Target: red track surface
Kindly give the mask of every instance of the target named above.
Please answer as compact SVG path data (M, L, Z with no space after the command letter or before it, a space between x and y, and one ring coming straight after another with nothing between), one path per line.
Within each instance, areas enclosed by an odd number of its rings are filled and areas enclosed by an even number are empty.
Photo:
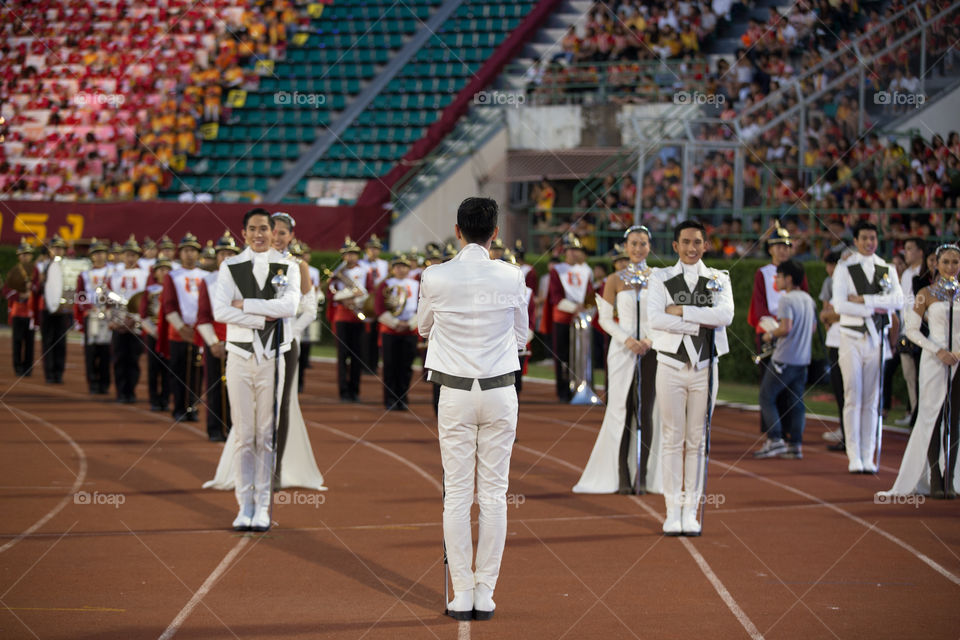
M333 366L317 364L308 373L303 409L315 453L329 492L286 491L291 500L274 508L277 525L267 534L241 536L228 529L236 510L232 493L199 489L213 474L220 451L195 424L172 426L168 416L94 399L85 393L79 346L70 345L66 386L44 385L41 372L17 382L10 373L0 374L0 501L0 637L5 638L224 638L744 638L956 638L960 632L960 502L926 501L918 506L874 504L873 492L891 487L906 438L887 434L880 477L848 475L844 457L822 449L822 425L808 424L805 460L752 460L759 423L755 414L720 408L715 418L704 537L668 539L659 535L662 497L576 496L569 492L592 447L603 410L554 404L549 385L526 384L512 469L509 534L497 596L498 612L491 622L458 623L442 615L440 464L427 383L416 384L411 414L382 413L378 381L364 377L361 405L336 403ZM92 494L94 504L77 504L75 490ZM0 346L0 362L9 363L9 342Z

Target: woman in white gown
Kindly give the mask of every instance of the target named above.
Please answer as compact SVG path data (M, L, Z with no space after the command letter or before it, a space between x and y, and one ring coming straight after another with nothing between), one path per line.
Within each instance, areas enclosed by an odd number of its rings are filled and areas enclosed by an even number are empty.
M302 296L297 316L293 323L294 342L285 360L286 365L284 387L280 396L287 399L281 410L281 424L286 423L285 436L278 428L278 449L281 455L277 462L279 473L276 484L278 488L298 487L324 491L323 477L317 466L299 404L298 393L298 362L300 337L305 329L317 316L318 297L310 278L307 264L300 260ZM203 484L203 488L230 490L234 488L234 467L239 449L235 431L231 430L226 441L219 461L214 479ZM294 245L293 218L287 214L274 214L274 248L286 255L290 254L290 247Z
M877 493L883 497L916 494L929 495L940 498L955 497L960 488L960 479L955 472L957 463L958 425L960 418L960 378L956 375L960 358L960 294L950 286L960 272L960 249L955 245L944 245L937 249L937 280L917 293L913 308L905 310L905 335L922 349L919 371L919 389L918 414L908 442L894 486L888 491ZM951 407L950 434L951 463L945 485L943 471L945 464L942 442L945 402L950 378ZM949 312L951 302L953 306L952 351L949 347ZM923 336L920 330L921 321L925 314L929 329L929 337ZM944 496L944 486L949 488Z
M588 462L579 481L573 488L573 493L633 493L638 484L641 492L662 493L662 475L659 462L659 426L656 422L655 397L656 354L652 349L645 316L646 288L632 281L631 272L649 276L646 258L650 249L650 234L646 227L636 226L625 231L625 246L630 262L628 268L611 274L606 281L602 298L597 298L600 325L611 337L607 357L607 406L599 433ZM641 433L643 457L640 473L640 483L636 482L637 469L636 418L636 370L639 355L641 372Z

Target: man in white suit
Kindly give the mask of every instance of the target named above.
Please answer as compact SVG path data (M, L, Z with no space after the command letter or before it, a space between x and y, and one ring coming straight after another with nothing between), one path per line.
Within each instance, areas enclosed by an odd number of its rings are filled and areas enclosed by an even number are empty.
M455 231L462 250L450 261L427 268L421 276L418 324L420 335L430 340L425 365L429 371L428 380L441 386L438 410L438 429L444 475L444 539L455 596L447 605L447 614L456 619L489 619L494 613L493 591L496 585L506 536L506 496L510 458L516 430L518 402L514 384L516 371L520 369L518 353L525 348L528 326L525 280L522 271L514 265L489 259L489 247L497 235L497 204L493 199L471 197L463 201L458 210ZM471 570L473 555L471 520L475 476L480 515L475 571Z
M268 211L258 208L245 213L243 235L247 247L240 254L227 259L221 264L213 298L214 320L227 324L226 354L226 378L233 429L238 431L239 445L235 490L240 512L232 524L235 530L267 531L270 527L271 479L273 468L275 403L284 381L284 368L276 365L276 354L289 352L293 335L291 320L296 314L300 299L300 270L297 265L272 248L273 219ZM271 281L279 274L286 275L286 286L278 290Z
M838 361L842 373L844 389L843 422L849 473L877 473L875 454L879 427L878 410L882 368L880 360L892 358L892 348L887 344L891 313L903 307L903 295L896 271L875 253L878 246L877 226L862 220L853 227L854 244L858 252L839 264L834 272L832 305L840 316L840 343Z
M716 399L717 358L729 352L725 329L733 320L734 306L729 276L723 272L706 267L701 260L706 247L706 230L698 221L686 220L675 227L673 248L680 257L675 266L655 270L650 280L647 298L647 314L653 334L653 348L657 353L658 366L656 388L661 420L663 484L666 510L663 532L669 536L700 536L701 525L697 518L705 477L705 424L709 393L711 409Z

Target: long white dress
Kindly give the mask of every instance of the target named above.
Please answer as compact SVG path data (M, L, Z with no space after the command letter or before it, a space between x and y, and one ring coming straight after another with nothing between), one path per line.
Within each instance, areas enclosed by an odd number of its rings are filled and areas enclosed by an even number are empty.
M323 491L327 490L313 453L300 407L297 390L298 386L298 367L294 365L290 389L288 415L288 432L281 462L280 488L298 487ZM203 484L204 489L232 490L235 486L235 467L238 450L238 438L236 430L231 430L224 445L214 479ZM315 297L309 303L315 305Z
M606 409L599 433L587 464L578 483L571 489L575 493L606 494L617 493L620 485L619 472L620 445L626 419L627 398L633 379L637 358L620 339L611 337L607 358L607 390ZM647 470L646 489L648 493L662 493L662 474L660 462L660 431L658 413L655 403L653 410L653 426ZM636 292L632 289L624 289L618 293L616 299L617 323L628 336L636 336L637 318ZM636 457L636 428L630 429L631 443L628 459L631 478L635 478L637 462ZM597 305L603 311L607 311L611 305L601 297L596 297ZM646 289L641 291L641 316L644 312Z
M930 337L923 337L919 330L919 316L909 308L905 313L908 338L922 347L919 370L919 394L917 418L907 444L896 481L890 490L877 493L883 496L919 494L930 495L930 468L928 462L928 449L933 433L941 434L936 424L947 393L947 367L936 356L937 350L947 348L948 340L947 330L949 305L944 301L935 301L927 307L926 314ZM953 334L953 351L960 347L960 299L954 303ZM954 490L960 493L960 474L954 474ZM940 469L944 468L944 452L941 446ZM957 374L957 365L950 368L951 379ZM953 407L953 411L960 411L959 407Z

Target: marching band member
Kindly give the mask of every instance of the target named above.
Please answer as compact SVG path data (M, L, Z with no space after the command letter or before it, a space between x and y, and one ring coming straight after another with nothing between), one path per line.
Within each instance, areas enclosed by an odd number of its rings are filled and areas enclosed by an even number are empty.
M530 288L528 284L529 280L525 277L526 294L527 292L526 302L528 313L528 322L529 328L526 343L524 348L518 355L520 363L520 369L516 374L515 387L518 394L522 392L523 378L527 371L527 365L530 357L535 328L535 311L536 309L533 289ZM502 259L509 264L522 268L517 259L516 255L508 249L505 251Z
M761 354L763 347L763 336L765 332L760 321L765 317L777 318L778 305L782 292L777 287L777 266L791 258L794 251L793 243L788 230L780 226L779 221L775 221L771 236L766 241L766 250L772 261L755 271L754 283L748 315L748 323L754 330L756 354ZM779 412L788 414L795 409L795 400L784 394L777 400ZM769 370L770 364L766 358L758 361L760 385ZM760 420L761 433L766 434L771 426L765 422L765 417L761 411ZM803 281L796 286L804 291L809 291L805 274Z
M303 393L305 378L305 370L311 368L310 359L313 342L319 342L321 338L321 322L319 317L315 317L302 332L300 338L300 351L298 377L298 393ZM311 248L302 240L299 244L301 253L300 258L307 265L310 282L312 286L317 308L322 302L319 297L321 291L320 272L318 268L310 266Z
M13 363L15 375L29 377L32 372L34 353L34 329L35 325L34 308L32 302L31 281L32 262L34 250L32 246L22 239L16 251L17 263L8 274L3 284L3 293L8 305L8 315L12 330L12 341Z
M581 478L573 488L573 493L633 493L636 488L643 492L660 489L659 459L650 464L652 445L655 439L654 407L657 370L657 353L652 348L646 304L649 294L641 278L649 279L651 271L645 262L650 250L650 231L644 226L633 226L626 230L624 252L627 259L615 261L622 267L609 276L604 284L602 297L597 298L600 325L611 338L607 356L607 406L599 434ZM636 440L637 384L636 367L640 365L640 420L641 448L639 482L630 481L630 462L636 475L636 454L630 455L631 437ZM628 272L624 263L636 265Z
M837 266L833 278L833 307L840 315L841 337L838 357L844 385L844 433L850 473L875 473L877 469L874 457L880 425L878 417L879 386L882 367L879 359L891 357L891 348L885 344L890 312L902 307L902 292L896 274L886 262L875 254L878 245L877 226L862 220L853 227L853 239L857 252Z
M221 264L213 302L214 320L227 324L227 353L226 376L233 426L231 436L236 432L238 445L235 468L235 493L240 510L232 525L235 530L265 531L271 527L272 477L275 450L275 421L274 408L283 385L284 368L275 361L276 355L288 352L292 341L291 320L297 310L301 294L300 270L272 247L274 220L266 210L255 207L244 215L243 232L246 248L238 255L228 258ZM273 279L285 275L285 286L279 290Z
M182 267L178 259L178 246L165 234L158 243L158 256L165 258L171 262L172 268L174 271Z
M112 334L104 314L103 290L107 288L110 272L107 262L108 245L93 237L88 256L92 262L92 268L79 275L76 290L78 299L74 307L76 321L83 331L86 374L90 393L104 395L109 392Z
M573 318L585 308L585 302L595 297L591 283L593 273L586 261L586 252L579 238L572 233L564 237L563 245L566 252L565 261L554 266L550 272L549 288L544 316L544 333L552 335L552 347L555 366L556 392L559 399L563 402L570 402L574 393L571 388L569 364L570 356L570 328Z
M960 246L949 244L937 248L937 276L935 282L915 293L913 306L905 310L905 331L908 338L922 349L919 368L920 392L917 417L906 448L895 483L891 489L878 495L886 497L894 495L927 494L935 498L955 498L960 488L960 478L956 472L960 431L960 377L957 372L960 361L960 296L957 289L957 277L960 272ZM943 428L949 428L949 456L944 455ZM924 337L920 327L925 317L930 334ZM950 326L951 306L953 327Z
M410 261L405 255L397 255L391 262L391 275L376 288L375 311L380 327L383 355L384 406L388 410L408 410L407 396L411 381L413 361L417 352L417 307L419 295L419 282L409 277Z
M490 259L495 260L499 260L503 259L506 247L502 239L498 237L499 238L494 239L490 247Z
M143 254L138 261L139 266L152 274L154 264L156 263L159 251L156 242L148 236L146 236L142 245Z
M118 402L129 404L136 402L135 392L140 376L139 358L142 351L142 343L139 336L134 332L135 319L131 313L123 313L124 322L120 324L111 323L110 327L113 331L112 346L115 382ZM137 294L145 290L150 271L139 266L139 262L142 250L132 234L120 252L123 262L111 272L108 282L109 288L121 296L124 300L129 301Z
M705 480L705 454L708 406L712 411L716 399L717 359L729 351L725 328L733 321L734 307L729 275L704 266L702 259L706 246L706 231L702 224L693 220L686 220L675 226L673 248L680 257L676 265L654 271L648 285L647 313L653 335L652 346L657 352L656 392L661 423L663 488L666 510L663 532L667 535L700 536L701 524L697 518Z
M208 273L197 266L201 248L196 236L188 232L182 239L178 246L181 267L173 269L164 280L162 298L162 335L166 341L171 371L171 386L173 398L172 416L175 420L197 422L201 369L198 348L203 344L195 329L201 284Z
M514 247L514 254L521 269L524 275L526 284L528 288L535 292L537 291L538 281L537 275L534 266L525 260L525 248L521 240L516 240Z
M330 311L337 341L337 356L339 397L342 402L354 402L358 401L361 374L363 367L362 361L364 326L362 307L372 287L374 277L370 268L360 262L360 249L356 243L347 237L340 251L343 261L332 275L328 286L331 299Z
M510 459L516 432L518 405L514 381L519 365L517 353L525 347L528 325L524 278L519 268L489 259L489 244L497 235L497 202L486 198L468 198L459 206L455 231L462 249L450 262L424 270L421 280L418 325L420 334L430 339L426 365L430 381L441 386L438 420L439 441L444 474L443 518L444 540L455 597L446 604L446 614L459 620L492 618L496 606L492 598L498 577L507 530L506 503ZM471 530L471 509L476 491L480 512L475 564Z
M212 240L207 240L206 244L201 251L200 257L198 261L198 266L203 270L209 272L214 271L217 267L216 249L215 248Z
M777 265L777 289L780 293L778 305L778 328L765 332L761 339L768 344L776 340L775 349L769 357L769 367L762 380L760 391L760 406L769 427L764 445L754 453L754 458L770 458L775 456L792 459L802 459L802 437L805 424L805 408L803 398L811 356L812 340L816 327L816 309L812 297L798 286L805 278L804 269L799 262L787 260ZM791 409L786 412L781 410L778 399L785 397L790 401Z
M226 231L217 241L215 247L217 268L205 276L200 285L197 313L197 331L204 341L206 381L205 402L207 413L206 423L208 438L211 442L223 442L231 428L230 408L228 395L225 386L226 336L226 325L213 318L212 296L216 289L220 267L226 259L239 253L240 249L230 232Z
M169 364L167 359L159 349L159 328L163 283L172 269L172 264L165 258L157 258L151 270L151 283L146 286L146 294L141 299L139 311L147 355L147 386L151 412L166 412L171 394Z
M390 276L390 267L386 260L380 258L382 243L376 234L372 234L364 246L366 255L359 261L369 269L372 276L372 281L368 289L371 295L375 293L380 284ZM362 356L366 373L375 375L377 371L380 353L379 342L379 324L375 318L366 318L364 330Z
M34 292L40 317L42 356L46 383L62 384L66 361L66 336L73 324L74 300L67 300L66 304L61 304L59 298L47 294L48 285L53 285L46 276L50 264L55 260L64 258L68 244L58 235L54 235L50 243L50 261L40 261L34 274ZM64 291L70 283L60 282L54 284L59 291Z

